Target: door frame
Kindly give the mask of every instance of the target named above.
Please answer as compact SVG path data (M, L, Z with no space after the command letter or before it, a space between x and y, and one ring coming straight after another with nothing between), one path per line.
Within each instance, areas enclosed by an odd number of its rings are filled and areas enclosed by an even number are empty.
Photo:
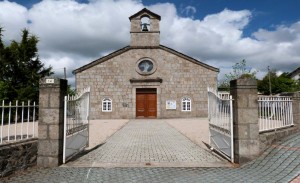
M152 85L146 86L137 85L132 87L132 116L133 119L136 118L136 89L139 88L151 88L156 89L157 105L157 115L156 119L162 118L161 117L161 102L160 98L161 91L160 87L156 85Z
M157 118L157 92L156 88L136 88L136 107L141 104L143 105L144 112L142 114L140 113L138 117L137 113L138 115L138 107L136 110L136 118ZM142 101L140 98L138 103L137 99L138 101L138 96L142 96ZM154 111L150 112L150 109L156 110L155 111L155 113L153 113ZM150 103L152 107L150 108ZM154 115L150 115L150 113L152 114ZM150 99L151 97L151 101Z

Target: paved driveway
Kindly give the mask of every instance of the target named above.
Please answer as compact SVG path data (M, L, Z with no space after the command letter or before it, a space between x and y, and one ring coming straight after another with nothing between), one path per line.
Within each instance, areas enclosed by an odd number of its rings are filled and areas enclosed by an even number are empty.
M123 183L127 182L142 183L159 183L163 182L176 183L209 182L216 183L220 182L224 183L239 182L243 183L274 182L290 182L297 183L300 179L300 133L294 135L285 140L274 145L267 150L257 159L239 168L227 167L154 167L157 165L170 165L170 163L181 165L177 162L181 162L186 165L195 162L199 164L206 164L203 162L219 162L220 160L197 146L180 134L173 128L161 120L157 120L153 122L147 122L138 120L131 121L108 140L105 144L89 154L83 156L78 160L70 163L68 167L61 167L44 169L34 168L30 169L7 178L0 179L0 182L25 183L71 183L92 182ZM134 165L139 165L136 167L111 167L111 165L129 164ZM148 147L146 144L153 144ZM150 151L145 151L146 147ZM150 166L145 164L150 162Z
M97 183L101 182L106 183L125 183L129 182L138 183L178 183L199 183L203 182L208 183L230 183L234 182L243 183L260 183L290 182L295 177L300 174L300 133L298 133L283 142L273 146L267 150L264 154L257 159L239 168L230 168L226 167L218 168L180 167L120 167L116 168L100 167L61 167L49 169L33 169L8 179L0 179L4 183L8 182L15 183L68 183L75 183L88 182ZM297 182L296 178L293 183Z
M163 120L157 120L132 120L110 138L107 141L104 145L72 162L67 163L65 166L74 167L150 167L218 167L231 166L228 162L212 154L208 151L195 144Z

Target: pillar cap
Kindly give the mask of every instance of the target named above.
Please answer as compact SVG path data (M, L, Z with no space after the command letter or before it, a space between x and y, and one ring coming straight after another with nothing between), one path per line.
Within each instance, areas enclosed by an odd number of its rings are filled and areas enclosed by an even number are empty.
M241 79L242 78L238 79L232 80L230 82L230 87L233 88L238 88L253 89L257 88L257 80L252 78L245 78Z
M67 80L55 77L47 77L40 79L40 83L39 81L40 87L44 88L42 87L59 87L61 84L66 83L67 83Z

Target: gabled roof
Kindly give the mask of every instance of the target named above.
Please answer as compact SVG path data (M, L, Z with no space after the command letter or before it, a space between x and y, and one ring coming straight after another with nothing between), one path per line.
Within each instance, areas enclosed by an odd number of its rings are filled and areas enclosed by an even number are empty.
M300 74L300 67L299 67L293 71L292 72L287 75L292 78L299 74Z
M105 56L91 62L77 69L73 70L73 72L71 73L75 74L81 72L85 70L101 63L108 60L125 52L129 50L130 50L130 46L125 46L127 47L124 47L120 49Z
M121 54L126 52L127 51L135 49L161 49L168 52L178 56L196 64L211 70L217 72L219 72L219 69L206 64L199 61L195 59L177 51L165 46L161 45L157 46L143 46L145 47L137 46L139 47L131 46L127 46L116 51L106 56L102 57L83 66L73 71L74 74L79 73L94 66L106 61Z
M193 58L182 53L168 47L161 45L160 44L159 48L164 50L168 52L178 56L194 63L204 67L213 71L218 72L219 72L219 69L204 63L199 61L200 60L197 60Z
M160 15L156 14L152 12L146 8L143 8L143 9L133 15L129 17L130 20L141 15L141 14L146 13L158 19L158 20L162 20L161 19Z

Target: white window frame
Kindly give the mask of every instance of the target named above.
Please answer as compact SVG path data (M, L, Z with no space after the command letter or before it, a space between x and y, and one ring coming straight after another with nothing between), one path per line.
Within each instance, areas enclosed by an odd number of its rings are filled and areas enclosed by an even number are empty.
M112 99L108 98L104 98L102 101L102 112L112 112ZM110 109L109 107L110 105Z
M188 112L192 110L192 102L191 98L187 97L183 97L181 101L181 110L185 112ZM189 109L188 107L189 104Z

